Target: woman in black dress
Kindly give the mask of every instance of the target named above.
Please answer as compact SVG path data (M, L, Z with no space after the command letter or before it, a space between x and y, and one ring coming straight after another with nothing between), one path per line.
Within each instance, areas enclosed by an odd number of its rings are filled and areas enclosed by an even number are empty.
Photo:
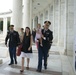
M26 69L29 69L29 63L30 59L32 56L32 36L30 30L30 28L28 27L26 27L23 40L22 45L21 58L22 56L22 64L20 72L21 74L24 70L24 59L26 56L27 60L27 65Z

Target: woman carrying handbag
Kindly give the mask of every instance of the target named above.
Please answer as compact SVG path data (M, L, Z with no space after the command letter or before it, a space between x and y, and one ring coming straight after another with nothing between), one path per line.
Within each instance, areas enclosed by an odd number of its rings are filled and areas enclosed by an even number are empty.
M22 62L20 73L23 73L24 71L24 59L26 56L27 60L27 65L26 69L28 70L29 69L29 65L30 59L32 56L32 36L30 30L30 29L31 28L27 27L26 26L24 36L22 44L22 48L21 52Z

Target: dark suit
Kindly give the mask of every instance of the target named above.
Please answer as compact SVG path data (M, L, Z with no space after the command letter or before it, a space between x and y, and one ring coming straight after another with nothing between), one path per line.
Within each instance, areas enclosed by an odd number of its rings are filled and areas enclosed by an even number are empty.
M9 51L11 62L9 63L13 64L15 59L15 63L17 63L16 56L16 48L18 44L19 43L20 43L19 35L17 31L12 31L14 32L9 31L8 33L7 31L7 35L5 39L5 43L7 46L7 42L9 38ZM14 57L14 61L13 59Z
M42 42L43 46L42 48L39 44L38 53L38 69L41 70L42 68L42 57L44 57L44 67L46 70L47 64L47 55L50 47L50 43L52 43L53 37L53 32L49 30L49 29L45 31L46 30L42 29L42 34L45 38L46 39L42 39Z

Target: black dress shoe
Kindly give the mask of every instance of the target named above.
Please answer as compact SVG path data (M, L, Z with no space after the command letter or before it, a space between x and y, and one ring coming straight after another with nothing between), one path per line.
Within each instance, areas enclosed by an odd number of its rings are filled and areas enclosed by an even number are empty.
M14 63L17 64L17 62Z
M20 70L20 73L23 73L24 71L25 70Z
M47 66L44 66L45 71L47 68Z
M10 63L7 65L13 65L15 63Z
M40 72L42 71L38 69L35 71Z

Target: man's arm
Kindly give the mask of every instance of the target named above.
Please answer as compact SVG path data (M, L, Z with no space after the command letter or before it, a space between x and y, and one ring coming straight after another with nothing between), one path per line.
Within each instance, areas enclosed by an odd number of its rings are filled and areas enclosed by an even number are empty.
M53 32L50 32L49 39L50 43L52 43L53 37Z
M19 33L17 31L17 45L21 44L20 43Z

